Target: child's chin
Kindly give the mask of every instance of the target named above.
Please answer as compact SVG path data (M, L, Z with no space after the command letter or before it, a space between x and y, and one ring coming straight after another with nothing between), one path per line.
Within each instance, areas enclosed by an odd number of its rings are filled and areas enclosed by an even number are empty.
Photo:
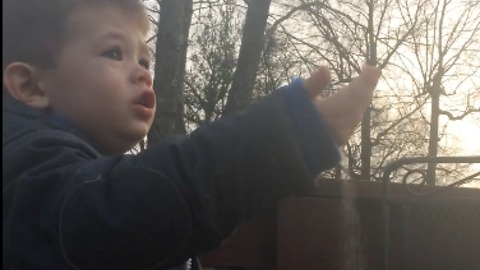
M151 125L147 123L143 122L138 122L133 125L129 128L130 137L134 140L140 141L141 140L146 136L150 129Z

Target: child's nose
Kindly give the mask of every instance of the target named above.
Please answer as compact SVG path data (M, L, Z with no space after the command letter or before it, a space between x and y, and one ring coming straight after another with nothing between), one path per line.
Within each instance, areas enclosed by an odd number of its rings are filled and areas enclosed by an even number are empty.
M144 83L150 88L152 87L153 81L152 76L149 70L148 70L143 66L139 64L137 64L134 69L133 74L133 79L135 83Z

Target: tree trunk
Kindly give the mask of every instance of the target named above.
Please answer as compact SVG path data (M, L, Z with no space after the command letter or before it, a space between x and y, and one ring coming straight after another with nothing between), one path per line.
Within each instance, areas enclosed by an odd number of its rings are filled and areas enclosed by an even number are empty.
M371 172L372 141L371 138L371 106L370 104L364 114L361 125L361 151L360 155L361 161L361 180L370 180ZM378 63L377 51L376 46L374 20L374 13L375 7L373 1L368 1L367 3L369 10L367 35L366 39L367 43L367 54L366 61L368 65L376 66Z
M246 107L252 101L253 89L264 44L265 33L271 0L253 0L249 2L247 11L240 50L236 69L224 112L225 115Z
M360 180L370 180L371 168L372 145L371 138L371 107L369 106L366 111L363 117L361 125L361 151L360 155L361 163L361 167Z
M438 144L439 138L438 138L440 107L441 83L441 77L444 75L439 72L434 76L433 80L433 84L430 90L431 100L431 116L429 136L429 140L428 157L433 158L437 157L438 149ZM427 185L435 185L436 181L436 163L430 162L427 166L427 170L426 181Z
M157 104L155 119L148 135L148 142L150 143L158 141L167 136L177 132L185 132L183 117L183 88L188 37L192 13L192 0L162 0L160 3L160 18L158 22L157 33L154 79L153 86L156 94Z
M177 103L177 110L175 124L175 133L180 134L186 134L186 130L184 114L184 108L185 110L184 101L184 83L187 54L188 46L189 32L191 24L192 17L193 11L193 0L185 0L184 11L183 36L184 40L184 44L181 54L179 71L181 72L181 82L182 80L181 87L179 93L180 93L180 97Z

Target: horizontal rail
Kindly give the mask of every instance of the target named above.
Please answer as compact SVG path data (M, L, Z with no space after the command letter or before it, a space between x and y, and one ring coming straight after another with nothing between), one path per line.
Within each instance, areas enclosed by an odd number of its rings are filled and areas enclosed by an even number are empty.
M457 156L455 157L419 157L403 158L387 164L383 170L382 178L383 200L382 204L383 212L383 245L382 264L384 270L389 270L389 256L390 234L390 199L389 195L390 189L390 174L405 165L414 164L423 164L432 163L437 164L442 163L455 164L466 163L471 164L476 163L480 163L480 156ZM452 187L450 185L444 188Z

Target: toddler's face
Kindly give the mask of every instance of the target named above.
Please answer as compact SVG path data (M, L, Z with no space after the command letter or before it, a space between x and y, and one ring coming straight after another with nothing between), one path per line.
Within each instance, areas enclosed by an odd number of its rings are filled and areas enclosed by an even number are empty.
M108 154L121 154L128 150L144 137L151 127L155 110L155 97L152 87L152 79L149 69L149 52L144 40L144 34L138 25L122 11L116 8L93 8L85 7L74 12L69 18L66 41L59 54L56 67L41 73L41 81L44 89L49 98L52 109L57 113L67 118L77 127L85 133Z

